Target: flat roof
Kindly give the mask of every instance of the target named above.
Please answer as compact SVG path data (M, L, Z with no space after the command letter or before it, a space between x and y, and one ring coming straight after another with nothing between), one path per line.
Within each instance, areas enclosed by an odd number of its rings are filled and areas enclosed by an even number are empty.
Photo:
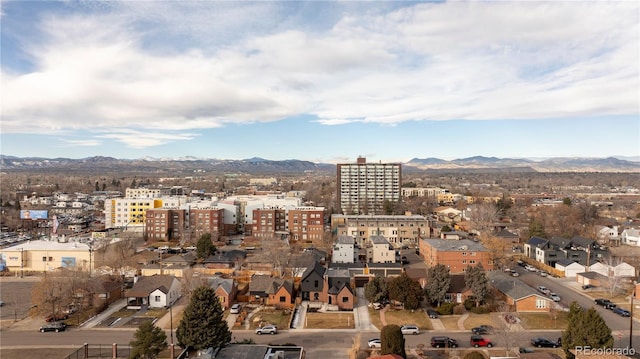
M485 252L489 250L481 244L482 243L466 239L462 239L458 240L448 239L431 238L429 239L422 239L427 243L439 251L470 251Z
M41 250L64 251L88 251L89 249L88 244L70 240L67 242L60 242L56 240L29 240L31 241L26 241L14 246L6 248L2 250L3 252L14 251L34 251Z

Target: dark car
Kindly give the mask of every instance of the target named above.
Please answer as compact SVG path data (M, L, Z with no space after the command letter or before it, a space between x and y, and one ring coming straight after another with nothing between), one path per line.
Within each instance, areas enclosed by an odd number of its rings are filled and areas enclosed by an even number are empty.
M478 335L472 335L470 341L470 345L473 347L477 348L483 346L485 346L491 348L494 344L488 339Z
M457 340L444 336L436 336L431 338L431 346L435 348L454 348L458 347L458 343Z
M437 311L436 311L433 309L427 309L427 313L430 319L431 318L437 318L439 317Z
M618 307L613 309L613 312L621 316L626 317L630 317L630 313L628 310L621 308Z
M41 332L55 331L54 332L66 331L66 324L63 322L55 322L44 325L38 330Z
M610 300L602 298L598 298L594 300L595 304L602 306L604 306L611 303Z
M585 284L587 285L583 285L582 288L583 290L587 290L593 288L595 288L595 286L590 284Z
M551 348L555 348L560 347L558 343L548 339L546 338L540 337L538 338L534 338L531 340L531 344L536 347L540 348L542 347Z
M471 330L473 334L479 335L492 334L494 330L494 329L492 326L488 325L480 325L480 326L472 328Z
M532 353L535 351L531 348L519 348L519 353Z

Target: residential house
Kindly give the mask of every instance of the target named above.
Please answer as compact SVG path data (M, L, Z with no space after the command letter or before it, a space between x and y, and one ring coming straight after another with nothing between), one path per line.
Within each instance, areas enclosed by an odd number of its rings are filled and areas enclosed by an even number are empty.
M463 220L463 212L451 207L446 206L444 207L439 207L435 208L434 213L438 218L438 222L451 223L457 223Z
M600 274L603 276L607 277L613 274L612 268L608 265L600 262L597 262L589 266L589 272L595 272Z
M420 287L425 288L427 283L427 268L423 266L419 267L404 267L403 269L407 276L412 279L417 281L422 286Z
M548 245L548 240L544 238L533 236L523 245L524 253L525 257L536 259L536 249L541 248L546 248Z
M382 236L372 236L367 246L367 263L395 263L395 251L391 248L390 244L387 239Z
M627 263L623 262L613 267L613 270L614 276L619 277L624 277L635 278L636 276L636 271L635 267Z
M561 259L556 262L555 268L563 272L566 278L575 278L578 273L585 272L586 268L585 266L574 261L569 259Z
M238 286L234 279L227 279L219 277L209 277L208 280L208 286L214 289L222 307L226 309L230 308L235 302L236 297L238 290Z
M300 284L300 288L302 300L314 302L327 302L325 283L324 279L326 270L318 261L313 266L308 268L302 276Z
M460 303L464 303L465 300L473 296L473 293L470 288L466 285L465 278L465 274L456 274L450 276L451 282L448 290L444 297L446 302Z
M549 312L553 303L550 299L543 295L533 288L516 278L512 277L501 271L490 271L487 272L490 285L493 287L497 295L502 298L512 311L519 312Z
M431 232L432 221L425 217L407 212L403 215L347 215L333 214L331 217L331 229L338 237L346 235L356 239L356 244L362 247L372 236L383 236L395 247L399 247L403 245L415 245L419 238L428 237Z
M327 304L335 306L340 310L353 310L354 306L354 294L348 282L331 286L328 291Z
M306 252L291 254L289 258L288 267L291 271L291 276L297 279L302 278L306 271L310 268L314 267L316 263L321 263L316 259L317 257L311 252L304 251Z
M596 226L597 230L597 237L600 241L600 243L608 243L611 241L615 241L620 239L619 227L614 225L610 227L608 226Z
M337 263L354 263L356 258L356 253L355 240L353 236L347 236L343 235L338 237L337 242L333 245L332 262Z
M125 292L125 297L128 297L128 308L133 309L138 309L144 306L151 308L156 308L167 307L173 304L181 295L181 283L175 276L161 275L156 275L147 277L137 277L133 287Z
M505 228L503 228L494 233L494 237L506 243L519 243L520 241L519 235L515 233L510 231Z
M253 275L249 287L250 302L273 306L280 308L294 308L293 300L294 296L293 286L293 282L289 280L279 278L275 278L265 275Z
M490 251L485 247L481 243L466 239L458 240L452 240L434 239L424 239L419 242L420 253L428 267L431 267L440 264L447 266L452 274L458 274L463 273L469 265L474 266L481 264L485 270L492 270L494 267Z
M623 230L620 236L622 245L623 244L633 246L640 246L640 229L634 228L628 228L624 230Z
M441 232L440 234L440 238L442 239L457 240L464 239L468 239L470 235L466 232L460 231L447 231L445 232Z

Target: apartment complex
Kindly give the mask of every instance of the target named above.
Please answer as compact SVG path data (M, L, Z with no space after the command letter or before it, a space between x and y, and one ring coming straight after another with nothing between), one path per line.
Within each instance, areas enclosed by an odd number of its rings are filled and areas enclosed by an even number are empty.
M191 208L188 212L186 209L170 208L155 208L146 211L145 220L145 239L150 239L156 241L184 240L191 241L196 241L203 235L208 233L211 234L212 239L217 240L224 231L224 210L219 208Z
M252 225L245 227L246 233L258 238L263 237L272 237L276 235L289 235L290 239L295 241L322 240L324 235L324 207L295 207L290 209L272 208L261 208L253 210L252 219Z
M471 240L458 240L436 239L431 238L429 239L424 239L419 242L420 253L428 267L431 267L440 264L447 266L452 274L464 273L468 265L475 266L481 264L485 270L492 270L494 269L491 253L488 249L481 244Z
M286 212L284 209L262 208L253 210L252 220L253 222L251 226L245 226L245 233L257 238L271 238L278 234L286 234Z
M417 245L420 238L428 238L430 235L430 229L429 220L425 217L407 212L405 215L345 215L335 214L331 216L331 229L339 236L351 236L356 239L358 244L362 246L367 240L373 236L384 236L393 246L398 247L404 245Z
M367 163L365 157L359 157L356 163L342 164L337 164L337 198L343 214L383 214L385 202L389 202L393 203L401 200L401 164L397 163Z

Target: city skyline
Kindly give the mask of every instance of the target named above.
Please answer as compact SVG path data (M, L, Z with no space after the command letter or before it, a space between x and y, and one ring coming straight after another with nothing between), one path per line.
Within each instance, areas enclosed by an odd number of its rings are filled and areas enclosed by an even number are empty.
M431 157L449 160L477 156L508 158L592 157L638 158L640 154L640 8L637 2L265 2L134 2L130 1L96 2L10 1L1 3L1 86L0 154L20 157L71 158L107 156L125 159L179 157L238 159L260 157L271 160L299 159L322 163L351 163L360 155L373 161L398 162Z

